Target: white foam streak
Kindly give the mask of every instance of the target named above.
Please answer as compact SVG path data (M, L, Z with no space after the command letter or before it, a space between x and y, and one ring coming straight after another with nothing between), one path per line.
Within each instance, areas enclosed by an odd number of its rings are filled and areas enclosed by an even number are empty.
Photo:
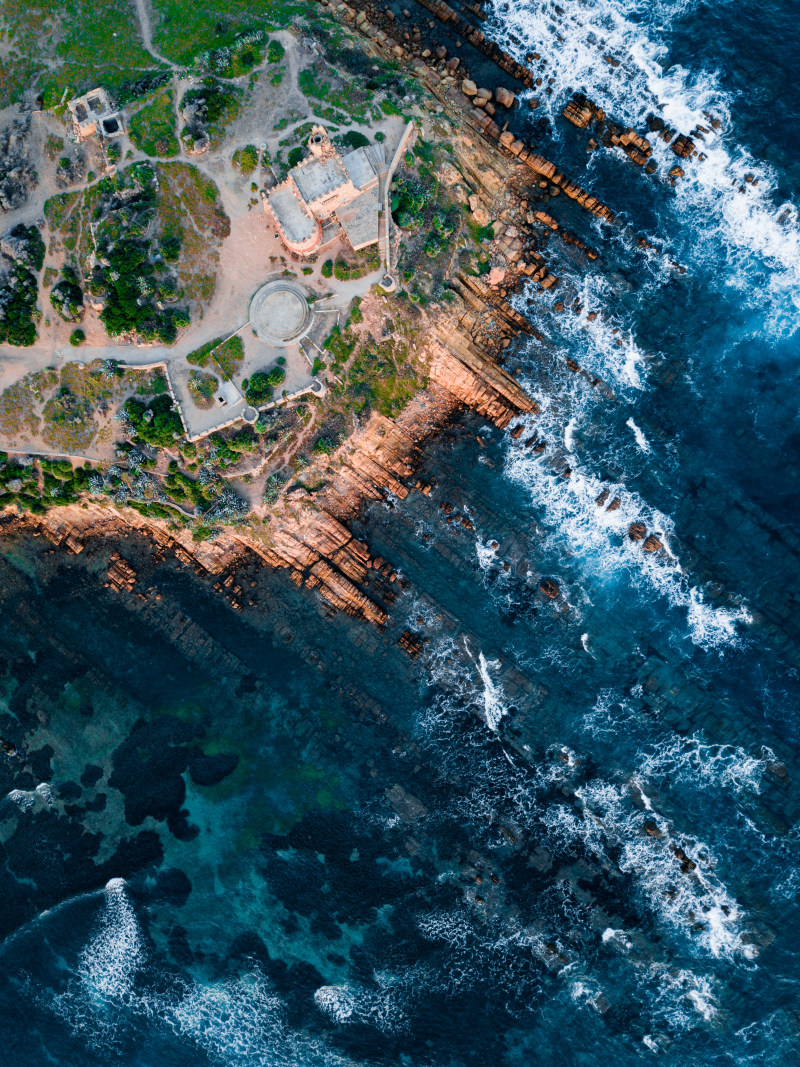
M511 479L524 485L537 512L537 521L550 529L549 540L555 545L568 543L571 556L584 560L586 573L594 575L592 580L602 582L626 576L633 586L649 597L653 593L665 598L669 604L686 612L688 635L701 648L721 650L740 642L738 627L752 623L752 617L744 606L735 609L709 606L700 590L690 583L668 545L674 534L672 520L620 484L604 483L577 470L567 479L551 474L543 463L517 442L511 442L506 457L505 473ZM663 553L645 553L640 542L631 542L626 533L632 522L644 521L648 532L657 534L665 549ZM614 512L596 504L596 499L604 489L609 491L608 499L619 498L620 505ZM546 421L548 404L544 399L537 426Z
M493 36L522 61L526 53L535 49L547 59L546 76L552 80L552 95L536 93L545 112L556 126L563 123L559 115L571 91L582 90L609 114L646 134L643 121L651 111L686 135L699 124L709 131L697 145L707 158L688 162L677 185L677 209L681 216L692 220L691 256L717 269L721 253L729 269L719 273L720 281L749 293L754 306L763 305L763 292L752 285L752 273L766 265L771 275L769 287L781 306L772 313L787 330L795 329L796 294L800 283L800 228L792 205L779 205L774 197L779 183L771 168L738 145L728 143L729 115L735 104L720 87L716 72L687 70L677 65L664 69L663 62L668 49L663 36L669 19L680 9L673 4L658 7L663 14L653 18L652 7L624 0L592 0L559 14L553 5L535 0L526 0L512 5L503 4L488 25ZM649 135L662 174L675 164L675 157L661 139ZM712 128L706 113L714 114L722 123L718 131ZM613 55L621 64L615 68L605 61L604 56ZM758 184L744 181L746 173L758 179Z
M626 425L633 431L636 442L641 451L645 453L648 453L652 450L646 438L644 433L631 416L628 420L627 420Z
M503 700L502 690L495 684L490 675L490 666L495 669L500 665L495 661L487 662L482 652L479 652L478 667L483 687L483 703L485 719L490 730L497 732L500 722L505 715L507 710Z

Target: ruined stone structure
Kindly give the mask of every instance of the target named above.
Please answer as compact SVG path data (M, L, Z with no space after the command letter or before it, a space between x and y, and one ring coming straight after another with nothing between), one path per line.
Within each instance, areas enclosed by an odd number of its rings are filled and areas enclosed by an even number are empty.
M75 133L80 141L96 134L109 138L120 136L124 132L121 114L113 108L107 92L99 87L67 102L72 117Z
M262 193L265 209L271 215L286 247L299 255L310 255L323 243L323 225L332 220L340 225L355 252L379 241L379 178L387 170L382 146L377 144L361 147L341 156L331 143L324 127L314 126L308 144L311 155L291 170L287 178L268 194Z

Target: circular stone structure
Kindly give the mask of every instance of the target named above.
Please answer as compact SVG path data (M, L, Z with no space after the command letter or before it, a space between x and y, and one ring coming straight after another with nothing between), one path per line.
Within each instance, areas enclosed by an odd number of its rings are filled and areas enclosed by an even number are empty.
M252 300L250 308L250 321L261 341L270 346L287 347L298 342L310 329L313 315L304 288L292 278L279 278L268 282L257 291Z

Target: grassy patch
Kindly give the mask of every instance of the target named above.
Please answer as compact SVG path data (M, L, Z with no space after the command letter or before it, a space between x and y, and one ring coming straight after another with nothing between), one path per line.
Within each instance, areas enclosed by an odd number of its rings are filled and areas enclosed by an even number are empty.
M151 156L171 157L179 154L179 145L175 132L174 95L170 88L158 93L153 101L136 112L129 120L129 133L132 141L137 148Z
M224 380L230 380L236 372L244 359L244 350L241 336L235 335L216 347L211 352L211 360Z
M197 4L194 0L152 0L154 42L159 51L172 61L187 65L201 53L235 45L238 36L248 30L255 28L271 29L291 25L298 18L315 7L309 3L265 0L255 5L251 0L214 0L213 8Z
M40 90L44 94L46 108L58 105L66 89L70 97L101 84L113 92L123 82L159 65L142 46L134 5L126 0L44 0L2 0L2 23L7 35L7 47L0 65L0 106L4 106L19 96L37 73L41 74Z
M239 169L243 175L249 175L255 170L258 164L259 156L258 149L251 144L236 150L233 155L232 160L233 165Z
M160 181L157 209L157 222L164 239L180 249L176 260L178 293L181 299L196 304L202 318L202 309L213 297L216 286L216 270L221 242L230 232L230 222L222 207L216 185L196 168L187 164L173 162L160 164L157 169Z
M215 375L193 370L190 374L188 385L189 392L196 407L205 410L209 409L213 406L216 389L219 383Z

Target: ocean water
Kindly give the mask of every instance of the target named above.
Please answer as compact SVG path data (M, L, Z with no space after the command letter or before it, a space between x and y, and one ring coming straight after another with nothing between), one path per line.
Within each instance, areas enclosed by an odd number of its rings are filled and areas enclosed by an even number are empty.
M338 616L279 576L245 564L236 575L255 603L236 615L199 578L132 537L69 556L37 538L0 540L0 666L2 943L0 965L1 1063L32 1065L267 1065L640 1063L778 1065L800 1062L799 796L800 536L797 422L800 138L794 97L800 34L790 3L495 2L485 31L521 58L534 51L547 61L538 110L517 110L513 120L576 180L610 205L625 225L605 227L557 197L547 210L601 253L590 263L553 237L544 253L561 282L553 293L517 296L545 340L521 341L508 362L542 406L517 440L466 416L426 450L421 477L437 480L433 493L369 507L357 529L404 577L385 635ZM586 138L558 116L573 90L582 90L616 119L641 129L652 111L686 134L709 113L721 121L676 187L646 175L615 150L586 151ZM103 587L109 556L115 548L136 568L147 603ZM406 626L424 638L423 655L412 661L395 643ZM650 555L627 532L636 521L664 546ZM655 141L660 175L676 161ZM559 584L555 600L541 594L543 579Z

